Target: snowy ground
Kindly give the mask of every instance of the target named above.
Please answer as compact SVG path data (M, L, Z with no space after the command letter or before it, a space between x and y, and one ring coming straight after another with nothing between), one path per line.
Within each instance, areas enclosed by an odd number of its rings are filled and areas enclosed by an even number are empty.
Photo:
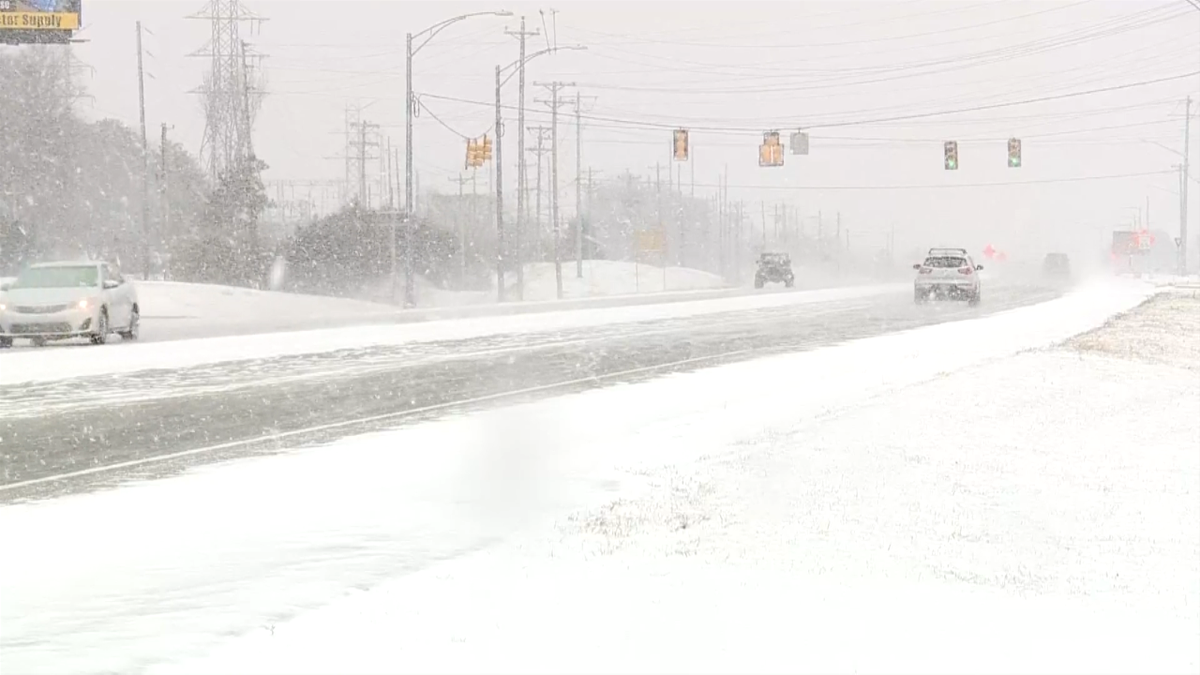
M1107 285L1013 312L493 411L266 459L236 462L115 491L0 509L0 529L9 552L0 581L0 646L7 667L20 672L636 672L975 671L1196 672L1200 597L1195 561L1200 553L1195 369L1063 348L1020 353L1068 339L1137 304L1150 291L1143 285ZM1145 333L1165 317L1187 328L1200 319L1195 302L1179 307L1111 322L1099 344L1121 345L1130 326Z
M648 293L726 288L728 285L720 276L692 268L678 267L660 267L623 261L591 260L583 261L583 278L576 277L576 265L573 260L562 262L563 299L632 295ZM418 290L418 305L424 307L446 307L495 303L497 299L494 275L489 291L457 291L440 289L422 281ZM545 301L558 299L555 266L551 261L525 264L524 277L525 287L523 301ZM371 289L366 296L372 299L385 299L392 293L390 279ZM515 298L516 274L510 271L506 278L509 295Z
M906 388L764 427L735 443L676 453L662 447L683 445L679 435L640 439L653 460L630 461L624 497L558 522L551 536L461 558L236 642L213 660L190 665L195 672L317 672L333 669L361 672L848 672L1195 672L1200 665L1200 501L1200 424L1194 415L1200 392L1196 354L1200 346L1200 299L1164 298L1062 347L964 367ZM1178 335L1142 352L1127 347L1172 329ZM930 433L944 424L963 433Z
M228 286L158 281L136 281L136 285L145 320L208 321L223 321L232 323L261 322L265 318L292 319L311 319L325 316L356 317L394 311L394 307L368 302L321 296L258 290Z
M721 288L727 285L720 276L699 270L680 267L660 267L646 264L617 261L590 261L583 261L583 277L576 277L576 263L570 262L562 264L564 297L587 297L599 295L622 295L638 293ZM526 300L547 300L557 298L555 264L542 262L525 265Z

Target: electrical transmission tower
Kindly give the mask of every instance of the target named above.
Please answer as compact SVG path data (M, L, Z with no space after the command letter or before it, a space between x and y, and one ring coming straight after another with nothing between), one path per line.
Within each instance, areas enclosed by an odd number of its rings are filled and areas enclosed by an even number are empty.
M211 64L201 88L193 92L202 94L206 123L201 155L207 164L210 176L214 182L234 168L241 165L254 156L251 134L253 123L263 96L258 62L263 58L242 38L241 25L248 24L252 32L266 20L249 11L237 0L210 0L204 9L187 18L208 21L212 27L209 43L190 56L210 58Z
M382 175L382 171L378 171L376 166L383 157L384 148L383 139L379 125L362 119L351 122L347 122L347 145L345 151L349 181L357 190L357 203L364 208L370 208L374 197L378 197L382 203L386 203L386 195L382 192L373 196L370 189L373 179L377 179Z

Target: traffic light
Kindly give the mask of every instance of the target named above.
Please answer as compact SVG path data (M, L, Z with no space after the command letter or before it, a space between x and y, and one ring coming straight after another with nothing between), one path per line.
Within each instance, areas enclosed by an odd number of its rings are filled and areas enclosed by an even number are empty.
M783 147L780 141L780 136L778 131L772 131L763 133L763 142L759 147L759 163L760 167L774 167L783 166L784 162L783 155Z
M1008 142L1008 166L1011 168L1020 168L1022 163L1021 152L1021 140L1014 138L1010 138Z
M479 167L480 163L478 146L473 139L467 139L466 144L466 155L465 168Z
M492 142L485 133L482 140L482 144L480 148L481 154L480 153L481 160L480 165L484 162L492 160Z
M793 155L805 155L809 154L809 137L806 132L798 131L791 134L790 144Z
M673 132L673 157L675 161L688 161L689 157L689 132L685 129L678 129Z
M946 141L944 144L944 168L947 170L958 170L958 146L956 141Z

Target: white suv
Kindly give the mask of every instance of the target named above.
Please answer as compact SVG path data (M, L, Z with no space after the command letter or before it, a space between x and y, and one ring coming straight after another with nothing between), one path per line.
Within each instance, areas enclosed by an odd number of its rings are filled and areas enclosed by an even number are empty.
M981 283L977 272L983 269L982 265L977 265L965 248L930 248L925 262L912 266L918 272L914 284L914 300L918 303L923 303L931 299L965 299L972 305L979 304L981 297Z
M11 346L14 338L28 338L37 346L48 340L85 337L95 344L104 344L111 333L118 333L125 341L138 338L140 313L136 289L120 273L115 266L105 262L86 261L45 263L30 266L0 289L0 348Z

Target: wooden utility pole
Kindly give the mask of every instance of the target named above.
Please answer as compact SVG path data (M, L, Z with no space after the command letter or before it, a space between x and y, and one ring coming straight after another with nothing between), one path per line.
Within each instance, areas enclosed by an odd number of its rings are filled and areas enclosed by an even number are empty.
M141 215L142 223L143 253L142 269L143 279L149 280L150 270L150 256L149 195L149 153L146 120L145 95L143 57L144 52L142 39L143 33L142 22L136 21L136 38L139 100L140 126L142 145L142 202Z
M458 221L460 252L460 285L465 283L466 275L466 250L467 246L466 233L466 228L462 205L464 196L464 186L469 181L473 182L473 177L460 176L456 177L448 177L449 181L458 185L458 201L455 210L456 217Z
M554 239L556 286L557 299L563 299L561 235L558 206L558 114L559 108L566 103L561 100L559 95L562 89L574 86L574 83L553 82L549 83L534 83L547 89L551 94L551 100L542 102L548 104L551 110L551 216Z
M1190 113L1192 100L1190 96L1186 98L1185 111L1185 126L1181 188L1181 195L1179 247L1179 275L1187 275L1188 245L1188 221L1187 217L1188 197L1188 187L1190 176Z
M543 157L548 151L545 144L549 137L550 128L542 126L528 128L530 132L537 132L537 143L535 147L526 148L526 152L535 152L537 160L535 196L536 204L534 218L535 240L538 246L539 258L544 258L546 253L542 249L543 240L542 219L542 191L543 179L542 175Z
M527 201L527 169L524 150L526 83L526 38L540 36L540 30L526 31L526 19L522 15L519 31L504 31L519 41L518 76L519 80L517 133L518 160L516 225L513 237L513 248L516 259L517 292L518 300L523 300L524 284L525 245L524 239L528 206ZM501 142L497 132L497 145Z
M160 150L161 156L161 204L162 212L161 217L160 236L164 239L171 236L170 223L169 167L168 160L168 126L165 122L161 124L161 146Z

